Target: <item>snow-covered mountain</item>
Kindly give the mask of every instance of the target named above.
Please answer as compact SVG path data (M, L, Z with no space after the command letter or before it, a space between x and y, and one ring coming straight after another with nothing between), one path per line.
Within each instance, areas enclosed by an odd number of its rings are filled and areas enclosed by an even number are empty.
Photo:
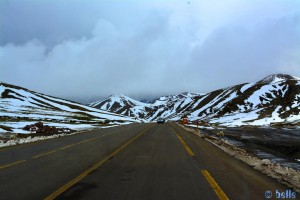
M40 121L50 124L62 125L67 123L69 128L73 128L80 127L81 124L98 125L118 123L138 122L143 121L155 121L159 116L171 120L178 120L187 115L190 121L200 120L215 124L226 126L253 125L286 124L293 124L300 125L300 79L292 76L281 74L275 74L267 77L255 83L245 83L217 90L206 94L185 92L178 95L163 96L150 103L145 103L135 100L124 95L113 95L103 100L92 103L88 106L39 93L20 87L4 83L0 83L0 132L7 129L13 132L20 132L20 129L26 125Z
M15 128L21 128L31 122L41 121L51 123L63 123L75 126L83 123L94 124L121 123L135 122L139 121L132 118L107 111L94 108L77 103L69 101L39 93L20 87L4 83L0 83L0 112L1 112L0 116L1 120L0 125L0 132L6 129L12 129L13 133Z
M165 96L161 97L152 104L152 112L150 112L147 116L147 120L151 120L149 121L155 120L159 117L162 117L168 119L173 119L174 121L174 116L176 119L176 115L179 118L186 113L189 112L190 106L196 99L204 95L200 93L192 93L186 92L178 95L173 95Z
M151 108L151 105L146 103L141 102L128 97L122 94L119 95L115 94L116 95L112 95L107 98L103 100L88 104L89 106L100 109L105 110L116 113L132 117L144 119Z
M255 83L245 83L217 90L206 94L194 93L183 93L178 95L162 96L153 103L149 103L145 104L122 95L113 95L102 101L90 104L90 106L130 116L141 118L150 121L156 120L159 116L171 120L179 120L184 114L192 121L197 120L201 120L213 123L227 126L244 125L267 125L273 123L300 123L299 109L300 103L300 79L289 75L281 74L276 74L267 77Z
M117 113L125 115L150 121L154 120L158 117L164 117L166 118L172 115L177 115L178 113L182 113L185 108L189 102L191 102L194 97L201 95L196 93L184 93L177 95L163 96L156 100L152 103L144 103L133 99L124 95L112 95L107 98L103 100L88 104L89 106L100 109L106 110Z
M219 90L209 93L193 105L189 117L196 119L202 119L210 122L228 126L237 125L267 125L273 123L299 123L300 121L299 111L300 101L300 79L292 76L281 74L269 76L255 83L247 83L234 86Z

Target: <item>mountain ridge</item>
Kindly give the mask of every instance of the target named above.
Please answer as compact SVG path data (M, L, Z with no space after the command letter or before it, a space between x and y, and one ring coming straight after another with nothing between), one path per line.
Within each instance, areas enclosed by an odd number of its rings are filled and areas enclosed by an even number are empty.
M106 110L101 110L87 106L71 101L36 92L25 88L1 82L0 85L0 108L1 112L0 117L0 133L10 131L20 133L29 133L21 129L27 125L41 121L45 122L48 125L59 126L78 129L76 128L88 127L90 128L102 126L107 126L115 124L120 124L136 122L140 122L141 121L130 117L110 112Z
M208 121L212 123L230 126L231 123L235 125L263 125L267 124L288 122L293 123L300 120L298 119L300 100L300 79L296 77L285 74L273 74L253 83L244 83L220 89L207 93L183 93L176 95L169 95L160 97L152 103L146 104L143 109L139 109L139 107L132 104L128 107L126 103L120 107L116 105L114 112L118 113L121 109L123 114L135 117L141 117L145 120L150 121L154 121L159 117L163 117L170 120L179 120L182 116L186 115L191 121L198 120ZM262 119L267 118L263 124ZM109 103L113 103L112 98ZM236 116L241 115L241 119ZM270 118L275 119L270 121ZM239 119L235 121L234 118ZM139 113L136 115L133 113Z
M47 95L21 87L6 83L0 82L0 108L1 112L0 133L5 127L14 131L20 132L20 128L32 122L43 121L49 124L64 125L67 127L80 127L79 124L87 124L91 127L106 124L120 124L138 122L149 122L156 121L157 117L162 117L167 120L178 121L184 116L188 118L190 122L199 121L208 124L219 126L264 126L286 124L294 126L300 126L300 79L294 76L278 74L280 75L271 75L253 83L244 83L216 90L206 93L184 92L177 95L170 95L162 96L151 103L145 103L126 96L122 94L118 95L111 95L103 100L95 101L88 106L78 103L60 98Z

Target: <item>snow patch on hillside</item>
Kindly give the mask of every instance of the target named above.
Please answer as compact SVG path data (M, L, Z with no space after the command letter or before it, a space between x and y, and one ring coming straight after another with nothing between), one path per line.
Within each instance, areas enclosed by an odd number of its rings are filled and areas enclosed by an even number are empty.
M210 123L215 123L219 124L223 126L233 127L245 125L258 125L253 121L256 120L259 116L258 112L262 109L258 109L247 113L238 113L231 115L227 115L216 119L212 119L211 118Z
M247 83L249 84L245 84L240 90L243 94L247 89L251 88L254 84L252 83Z

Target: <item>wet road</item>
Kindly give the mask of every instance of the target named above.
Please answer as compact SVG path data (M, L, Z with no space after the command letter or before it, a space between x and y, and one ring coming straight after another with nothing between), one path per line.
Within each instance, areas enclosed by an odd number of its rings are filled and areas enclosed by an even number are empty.
M166 124L136 124L99 130L81 134L4 149L0 150L0 189L1 199L117 199L144 200L182 199L265 199L265 191L271 191L275 200L276 190L281 191L289 189L223 152L208 142L182 129L174 124L168 123Z

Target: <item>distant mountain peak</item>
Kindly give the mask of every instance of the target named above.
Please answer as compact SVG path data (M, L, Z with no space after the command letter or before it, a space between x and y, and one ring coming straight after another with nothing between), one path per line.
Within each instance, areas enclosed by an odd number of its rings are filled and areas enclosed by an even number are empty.
M184 95L188 97L199 96L205 95L205 93L190 92L189 92L184 92L179 95Z
M298 80L298 78L287 74L283 74L279 73L280 74L274 74L267 76L263 79L257 82L259 83L263 83L267 84L274 83L279 81L288 80Z
M121 98L128 97L126 95L122 94L113 94L108 97L114 97Z

